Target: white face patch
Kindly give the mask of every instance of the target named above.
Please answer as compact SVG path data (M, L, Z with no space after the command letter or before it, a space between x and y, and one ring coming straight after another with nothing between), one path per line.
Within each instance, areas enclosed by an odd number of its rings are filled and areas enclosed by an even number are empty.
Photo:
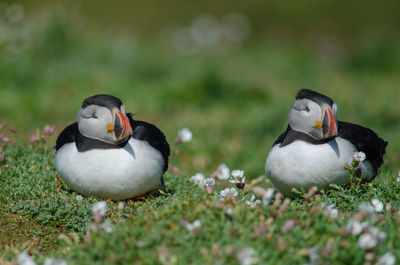
M109 124L113 124L113 116L111 112L108 108L100 106L94 105L90 105L81 109L79 112L77 117L78 127L81 134L89 138L100 140L109 143L115 143L116 141L115 137L113 132L108 132L107 127Z
M124 114L126 115L126 110L124 104L122 104L120 108L120 111Z
M316 124L318 121L321 122L323 113L320 105L311 100L307 99L297 99L293 104L290 110L289 115L289 124L292 129L298 131L305 133L316 139L323 139L323 134L321 128L316 128Z

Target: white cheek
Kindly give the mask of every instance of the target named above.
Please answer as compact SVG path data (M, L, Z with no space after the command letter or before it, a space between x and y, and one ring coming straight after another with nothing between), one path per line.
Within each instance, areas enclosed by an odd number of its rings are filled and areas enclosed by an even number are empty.
M122 104L120 109L123 114L126 114L126 110L124 104L123 106Z

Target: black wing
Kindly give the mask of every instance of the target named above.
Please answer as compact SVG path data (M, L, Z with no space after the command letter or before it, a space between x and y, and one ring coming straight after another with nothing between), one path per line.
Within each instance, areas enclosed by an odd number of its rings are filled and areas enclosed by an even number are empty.
M284 141L287 135L287 133L290 127L288 126L287 130L280 135L277 140L276 139L272 146L274 146L278 144L282 144Z
M68 143L75 142L76 140L76 133L78 130L78 126L77 122L74 123L66 127L59 135L56 141L56 150L59 150L63 145Z
M338 136L342 138L346 139L356 146L357 151L363 151L366 155L366 160L370 161L373 166L375 175L377 174L379 169L383 162L383 156L385 153L385 149L388 144L386 141L381 138L372 130L362 126L350 123L338 121Z
M164 173L168 168L168 163L170 152L170 148L165 136L155 125L146 122L133 119L131 114L128 114L128 116L132 129L133 134L132 137L139 140L147 141L153 148L157 149L161 153L163 157L165 162L164 167Z

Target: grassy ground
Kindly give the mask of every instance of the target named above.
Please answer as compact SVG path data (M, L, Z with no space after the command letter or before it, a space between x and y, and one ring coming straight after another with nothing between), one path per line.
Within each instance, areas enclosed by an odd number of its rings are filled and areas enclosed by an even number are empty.
M166 175L166 193L150 195L143 201L126 201L122 209L118 203L109 201L106 218L113 223L112 232L87 230L88 225L92 222L91 206L96 199L90 198L77 199L77 194L62 185L56 185L52 163L54 150L39 146L15 146L7 148L7 168L1 168L0 187L2 191L0 201L3 208L2 224L6 229L0 230L3 245L0 249L9 254L2 257L3 261L13 258L13 250L26 248L39 264L48 256L67 260L69 264L286 264L302 264L312 261L316 264L365 264L365 258L373 262L387 252L395 253L399 246L398 235L400 231L400 183L395 181L395 177L384 170L381 182L345 189L339 188L313 196L304 195L295 200L283 200L277 195L268 205L248 206L246 200L256 187L271 185L263 180L247 185L246 190L240 190L236 200L220 202L218 194L222 189L234 185L226 181L218 181L214 191L210 194L183 176ZM353 235L345 230L351 219L367 222L387 235L375 247L367 251L358 246L361 235ZM386 208L381 213L369 215L358 210L360 203L375 198L382 200ZM329 214L325 205L335 204L339 212L337 216ZM201 220L201 227L190 231L186 225ZM248 251L253 262L243 263Z
M78 28L72 21L49 18L40 22L10 26L8 40L0 45L0 120L9 124L0 133L6 133L16 144L9 143L1 149L7 157L0 172L0 253L0 263L14 259L13 249L27 249L40 264L48 256L66 259L71 264L189 264L239 264L244 255L252 252L258 264L303 264L308 262L338 264L363 264L370 259L372 265L382 254L398 250L400 191L400 184L395 181L400 167L400 118L398 112L400 60L395 41L372 39L353 47L315 45L311 46L253 42L230 46L220 46L192 55L180 54L169 47L136 41L129 36L113 32L93 32ZM116 203L110 202L106 217L114 223L113 232L97 231L85 237L87 226L92 220L91 206L96 200L92 198L75 199L77 195L61 185L56 185L53 161L55 136L47 139L47 145L28 145L30 134L48 124L55 124L58 132L74 120L83 98L97 93L109 93L121 98L130 112L137 113L135 117L157 123L172 144L178 129L188 126L194 133L193 141L180 147L181 154L172 156L171 163L181 170L177 177L170 170L166 176L167 190L165 194L150 196L143 202L128 202L122 211ZM389 143L382 173L376 183L358 188L333 190L315 197L286 201L277 200L271 205L248 207L242 199L251 190L241 191L237 202L219 203L218 193L222 188L230 187L228 182L219 181L212 195L188 181L189 177L200 171L209 176L222 161L232 168L244 169L249 181L263 175L265 158L274 140L287 126L287 114L296 92L301 86L315 89L332 97L339 106L339 119L362 124L372 128ZM382 214L365 217L359 214L354 217L364 220L386 233L386 238L371 250L365 251L358 246L359 235L350 235L343 230L358 210L359 204L375 198L390 204ZM338 219L327 216L321 202L336 205L339 210ZM189 232L185 224L199 219L203 223L199 231ZM8 130L11 126L17 129L16 139ZM21 33L27 24L32 25L26 35ZM265 187L272 186L267 180L257 184ZM311 260L317 252L320 261ZM67 235L57 239L60 233Z

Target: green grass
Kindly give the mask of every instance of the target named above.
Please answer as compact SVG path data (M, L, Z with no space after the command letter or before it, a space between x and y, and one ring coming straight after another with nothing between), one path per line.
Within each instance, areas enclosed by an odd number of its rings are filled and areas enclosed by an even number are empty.
M366 252L357 245L358 236L346 234L344 229L362 202L377 198L385 203L390 202L392 211L388 209L369 220L371 225L386 233L387 238L371 251L375 255L374 259L387 252L395 253L400 246L398 239L400 211L400 183L395 181L395 177L384 170L381 178L386 180L357 187L339 188L324 192L310 198L306 197L293 200L277 201L270 205L249 207L242 198L249 195L253 186L249 184L234 203L221 203L218 198L219 191L232 185L226 181L218 181L213 194L207 194L205 190L192 183L184 176L166 176L166 193L147 196L144 201L127 202L125 208L121 210L116 202L108 202L107 218L113 223L112 232L98 231L85 236L87 227L92 220L91 206L96 200L92 198L76 199L76 194L63 185L56 185L54 177L55 172L51 163L55 151L45 146L24 146L16 145L5 148L8 168L1 168L0 189L0 205L5 208L5 213L10 212L27 218L28 222L22 224L22 228L35 224L31 237L40 239L29 249L40 265L45 257L55 257L65 259L70 264L204 264L224 263L238 264L238 255L243 248L252 248L260 264L302 264L308 262L310 247L319 246L320 260L334 264L363 264ZM331 218L324 214L323 204L336 204L339 211L339 218ZM202 226L198 232L191 232L186 229L185 222L193 222L200 219ZM282 227L289 219L295 220L296 224L291 231L285 232ZM21 248L23 242L13 242L14 235L3 234L7 243L7 237L13 247ZM57 241L48 239L49 230L55 235L62 233L67 234ZM9 247L1 247L6 254L5 259L11 258L13 253ZM270 186L269 181L262 181L258 186ZM232 207L232 213L227 212L228 207Z
M386 252L394 253L399 249L400 219L400 184L395 181L400 165L400 117L398 113L400 56L396 49L396 41L373 38L354 47L345 47L333 56L322 47L270 42L249 42L233 47L218 47L190 56L180 54L168 47L153 43L137 41L123 34L112 32L85 31L68 19L49 17L40 23L33 20L21 50L17 49L21 43L13 39L0 45L0 121L8 124L1 132L11 136L12 141L0 150L7 155L0 171L0 263L14 259L14 250L27 249L41 265L45 257L57 257L68 260L69 264L237 264L240 251L247 247L253 249L259 264L303 264L309 262L310 247L319 246L320 258L324 264L362 264L369 255L356 244L359 237L346 234L343 229L358 210L359 203L376 198L390 203L393 210L385 211L368 222L386 233L387 238L371 251L373 261ZM231 184L220 180L211 196L187 180L198 171L208 175L223 161L232 169L243 168L249 181L263 174L265 159L274 140L287 127L287 113L297 91L301 86L315 89L332 97L339 106L338 119L362 124L373 129L389 143L382 173L374 183L359 187L326 191L314 197L291 200L283 212L284 202L251 208L243 200L232 204L232 214L225 213L227 206L218 202L218 192ZM101 231L86 235L87 227L92 221L91 205L97 200L93 198L76 199L76 194L63 185L56 185L54 163L54 136L37 145L28 144L31 133L47 124L56 124L58 132L74 120L84 98L97 93L109 93L121 98L130 112L136 113L136 118L154 122L163 130L172 145L178 129L188 127L194 132L193 142L179 146L181 153L171 158L171 165L177 166L181 173L176 177L170 169L166 176L167 193L147 196L143 202L128 202L122 211L115 202L109 202L107 217L114 224L112 233ZM340 216L334 220L325 215L322 204L336 204ZM201 220L202 228L196 233L189 232L183 223ZM297 225L288 232L282 232L282 226L292 218ZM25 28L23 24L13 26L11 30L16 34ZM11 126L17 129L16 139L8 130ZM269 187L271 183L263 180L260 186ZM240 200L246 194L251 190L240 193Z

